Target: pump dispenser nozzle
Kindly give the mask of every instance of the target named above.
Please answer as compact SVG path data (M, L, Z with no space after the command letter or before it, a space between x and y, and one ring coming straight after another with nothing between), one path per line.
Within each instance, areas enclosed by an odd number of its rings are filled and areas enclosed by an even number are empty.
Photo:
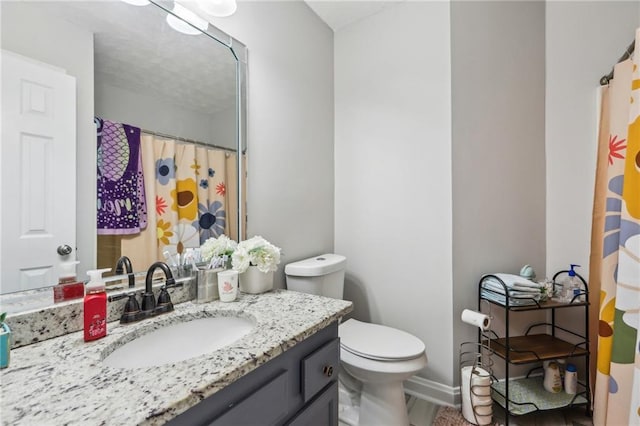
M581 267L581 265L575 264L570 264L570 270L568 271L568 275L571 276L576 276L576 273L574 269L576 267Z
M111 271L111 268L103 268L105 269L91 270L87 271L87 275L89 275L90 279L86 285L86 289L87 293L92 292L101 291L105 291L105 284L103 280L102 274L105 272Z
M80 263L79 261L71 261L69 262L64 262L60 263L59 283L74 282L76 278L76 265Z

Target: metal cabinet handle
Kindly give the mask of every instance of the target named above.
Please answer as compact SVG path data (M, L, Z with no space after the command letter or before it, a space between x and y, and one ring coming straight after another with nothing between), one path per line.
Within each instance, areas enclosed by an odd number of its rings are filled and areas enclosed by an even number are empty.
M331 365L327 366L324 366L323 369L323 374L328 377L331 377L333 373L333 366L329 366Z
M71 246L64 244L66 245L61 245L57 247L57 253L61 256L65 256L70 254L73 250Z

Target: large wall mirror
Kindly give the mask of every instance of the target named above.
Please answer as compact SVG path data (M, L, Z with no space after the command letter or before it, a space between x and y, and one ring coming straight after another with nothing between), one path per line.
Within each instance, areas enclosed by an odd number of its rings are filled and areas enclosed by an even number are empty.
M180 19L174 2L114 1L0 1L2 64L2 100L0 268L0 293L31 292L57 284L63 264L77 261L77 278L84 281L87 269L115 267L116 260L124 254L131 259L135 271L144 271L155 260L175 259L207 238L224 234L239 241L246 230L244 201L246 172L245 113L246 50L243 45L210 25Z

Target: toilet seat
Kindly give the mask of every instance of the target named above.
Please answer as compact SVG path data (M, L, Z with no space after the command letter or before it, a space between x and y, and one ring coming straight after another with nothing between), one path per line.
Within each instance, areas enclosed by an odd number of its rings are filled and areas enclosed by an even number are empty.
M362 322L354 319L350 319L339 325L339 335L342 349L354 355L372 360L381 361L398 361L417 359L425 354L425 345L420 339L404 331L385 326Z

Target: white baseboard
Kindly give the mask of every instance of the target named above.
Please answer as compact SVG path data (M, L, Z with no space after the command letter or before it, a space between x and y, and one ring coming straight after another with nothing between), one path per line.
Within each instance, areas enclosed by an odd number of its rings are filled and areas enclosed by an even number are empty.
M405 393L436 404L445 406L460 407L460 387L452 387L417 376L414 376L404 382L404 389Z

